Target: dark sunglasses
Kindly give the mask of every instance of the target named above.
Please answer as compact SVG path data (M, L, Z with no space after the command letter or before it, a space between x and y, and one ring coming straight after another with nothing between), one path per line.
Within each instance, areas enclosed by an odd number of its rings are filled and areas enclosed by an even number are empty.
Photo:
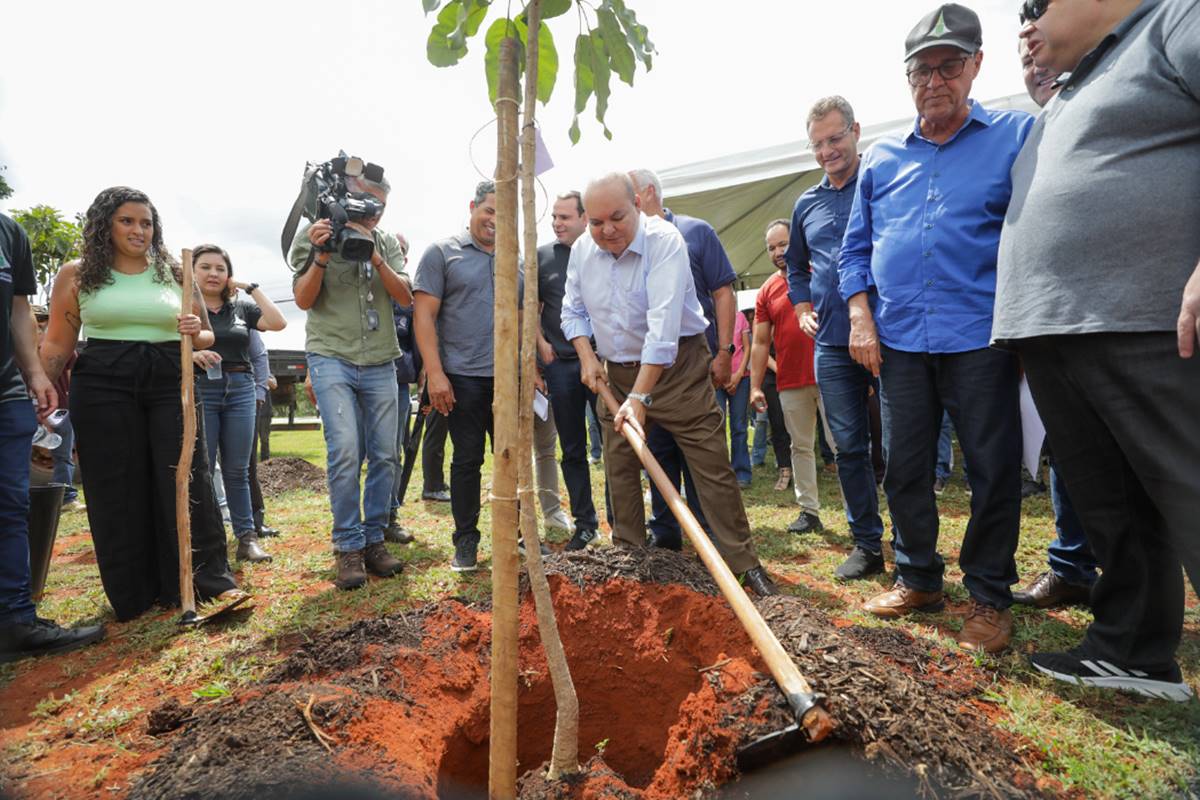
M1025 0L1022 4L1018 12L1020 23L1024 25L1039 19L1046 13L1050 0Z

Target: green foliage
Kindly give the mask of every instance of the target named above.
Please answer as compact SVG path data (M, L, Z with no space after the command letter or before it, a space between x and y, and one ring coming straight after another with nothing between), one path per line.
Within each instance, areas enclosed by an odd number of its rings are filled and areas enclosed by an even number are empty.
M12 195L14 191L1 173L0 175L0 200L6 199ZM8 168L6 166L0 166L0 172Z
M578 8L579 31L575 41L574 62L575 113L569 133L572 143L577 143L580 137L579 116L594 96L596 118L608 139L613 135L605 124L612 73L632 87L638 61L649 71L655 51L645 26L637 21L636 13L625 5L625 0L604 0L597 6L578 0L541 0L542 21L564 15L574 6ZM442 68L456 64L467 54L467 42L481 27L490 5L490 0L451 0L443 7L440 0L421 0L426 14L440 8L436 23L430 33L427 46L428 61ZM527 4L515 19L501 17L492 22L484 36L485 51L484 64L489 99L494 105L497 95L500 45L505 38L514 37L519 41L518 72L523 73L528 34ZM549 102L557 79L559 57L550 28L543 23L539 28L537 96L544 105ZM595 15L595 25L589 23L589 11Z
M78 214L75 222L64 219L58 210L47 205L38 205L29 209L12 211L12 216L25 230L29 238L32 251L36 278L39 285L47 286L62 264L79 256L82 237L82 227L78 221Z

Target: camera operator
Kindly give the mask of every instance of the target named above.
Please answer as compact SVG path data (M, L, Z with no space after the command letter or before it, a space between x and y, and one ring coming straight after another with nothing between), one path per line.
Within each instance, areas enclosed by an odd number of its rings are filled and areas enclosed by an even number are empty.
M366 572L385 578L399 573L403 565L386 550L383 533L388 524L397 454L398 397L394 361L400 355L393 322L392 299L405 306L413 302L409 282L402 272L405 258L395 237L377 229L390 186L380 173L375 180L362 176L345 176L347 191L368 194L378 202L375 215L337 224L324 217L297 231L288 257L295 272L293 290L297 306L307 312L306 357L322 420L327 449L327 478L329 486L338 589L354 589L366 583ZM374 244L368 260L350 260L345 239L350 230L359 235L359 245L368 240ZM359 473L362 453L366 452L367 472L360 503ZM350 254L363 253L360 246Z

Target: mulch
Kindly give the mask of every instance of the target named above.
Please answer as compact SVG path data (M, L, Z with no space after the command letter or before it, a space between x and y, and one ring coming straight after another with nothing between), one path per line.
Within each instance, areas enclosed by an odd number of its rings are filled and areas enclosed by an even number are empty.
M292 457L276 457L258 463L257 468L258 479L263 493L268 496L275 496L298 489L303 489L324 494L327 490L326 474L323 469L303 459Z

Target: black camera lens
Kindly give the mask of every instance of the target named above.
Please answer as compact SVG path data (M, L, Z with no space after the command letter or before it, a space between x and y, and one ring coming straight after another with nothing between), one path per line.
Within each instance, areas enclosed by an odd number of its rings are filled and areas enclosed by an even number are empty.
M368 163L363 166L362 176L372 182L379 183L383 178L384 172L384 168L378 165L372 163Z

